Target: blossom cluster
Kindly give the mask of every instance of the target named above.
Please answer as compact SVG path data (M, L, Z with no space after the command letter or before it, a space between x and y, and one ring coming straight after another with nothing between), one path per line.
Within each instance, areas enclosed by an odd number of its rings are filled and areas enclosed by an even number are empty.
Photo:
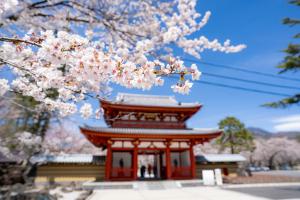
M25 3L14 0L5 0L6 5L2 12L8 11L13 4L16 8L8 15L0 15L2 27L5 31L17 30L21 33L27 32L26 36L20 35L14 40L4 40L0 47L0 61L10 67L16 78L9 83L4 79L0 79L0 96L9 90L14 90L26 96L30 96L40 103L40 107L59 112L60 116L67 116L79 112L85 119L93 115L98 116L100 112L93 110L91 104L83 102L88 97L98 97L108 89L107 84L112 82L128 88L138 88L144 90L150 89L154 86L160 86L164 84L164 76L175 74L180 76L179 81L172 86L173 91L182 94L188 94L193 84L187 77L191 76L191 80L198 80L202 74L194 63L189 67L185 66L184 62L174 56L173 50L178 47L188 54L200 58L202 52L206 49L228 53L234 53L242 50L246 45L231 45L230 40L220 43L216 39L211 41L204 36L193 38L192 34L199 32L207 23L211 14L208 10L203 17L196 10L196 0L158 1L154 0L144 1L129 1L125 0L103 1L93 0L89 1L81 0L67 1L53 0L37 2L33 0ZM84 37L81 30L85 31Z
M5 142L7 141L2 138L0 138L0 152L3 156L4 155L9 158L13 157L13 155L11 153L10 149L8 148L8 144Z
M0 79L0 96L4 95L9 89L8 80L4 79Z
M85 99L86 94L98 94L106 88L101 88L102 83L109 82L113 82L129 88L139 88L144 90L150 89L153 85L163 85L163 76L174 73L183 74L191 74L193 80L199 79L200 73L195 64L190 68L185 67L183 61L172 58L168 64L165 64L156 60L154 61L147 60L142 63L136 63L124 60L116 54L105 51L94 43L81 36L61 31L57 32L57 34L52 31L44 31L40 35L32 34L27 34L21 39L28 42L20 42L14 43L4 42L0 49L1 55L0 59L8 64L16 77L11 83L11 89L21 93L26 96L30 96L44 105L51 111L58 110L61 116L66 116L77 112L77 103ZM192 84L187 81L173 87L174 91L184 94L188 94ZM93 113L91 105L85 102L79 111L84 118L90 117ZM3 95L9 88L7 79L0 79L1 94ZM58 96L54 98L49 97L49 91L54 89L57 91Z
M29 0L27 4L19 2L18 7L15 12L2 19L3 27L8 29L10 28L14 30L18 27L37 30L68 30L77 33L82 33L82 28L85 28L85 36L90 39L96 39L101 46L106 46L118 54L121 58L126 60L130 59L134 63L146 61L149 55L161 56L161 54L166 54L171 53L176 46L183 49L188 54L200 58L202 52L206 49L228 53L232 53L240 51L246 47L245 45L231 45L230 39L222 43L215 39L211 41L199 32L208 22L211 15L211 11L207 11L202 17L196 10L196 0L185 0L163 1L150 0L148 1L132 1L122 0L106 1L92 0L88 1L82 0L67 1L53 0L44 1L37 3L33 0ZM7 2L16 2L16 0L4 0ZM196 38L194 35L200 35Z
M1 0L0 5L0 14L5 12L6 11L10 10L11 9L15 6L18 5L18 0Z
M41 146L43 147L43 154L47 155L52 154L63 154L86 153L99 153L99 149L95 147L90 143L88 143L83 135L79 134L75 131L74 130L74 126L78 127L77 126L77 125L64 120L63 119L62 124L58 125L51 125L45 134L45 137L43 141Z
M26 158L31 155L40 151L42 147L40 145L42 141L41 137L25 131L26 132L18 132L16 133L12 136L4 138L0 138L0 153L6 156L6 157L18 160L28 159Z

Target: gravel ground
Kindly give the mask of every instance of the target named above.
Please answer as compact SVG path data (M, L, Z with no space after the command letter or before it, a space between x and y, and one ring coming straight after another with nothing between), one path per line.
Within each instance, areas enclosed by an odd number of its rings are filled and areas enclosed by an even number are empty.
M267 172L255 172L252 177L240 177L228 178L224 181L227 183L236 184L242 184L261 183L274 183L293 182L300 182L300 171L271 171Z
M254 174L267 175L282 176L295 177L299 177L300 179L300 170L273 170L275 171L261 172L257 172Z

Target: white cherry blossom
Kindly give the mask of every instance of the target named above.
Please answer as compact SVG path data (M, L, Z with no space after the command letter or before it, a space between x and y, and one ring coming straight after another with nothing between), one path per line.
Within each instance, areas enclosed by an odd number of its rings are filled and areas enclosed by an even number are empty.
M185 82L181 83L171 86L174 92L176 92L180 94L189 94L191 88L193 84L194 83L192 83L187 80Z
M92 108L91 104L87 103L84 103L82 107L80 108L80 112L83 118L85 118L85 119L90 117L91 116L93 111L92 112Z
M19 132L15 133L9 137L6 137L0 138L0 153L4 155L9 158L19 161L26 159L35 153L39 152L42 148L41 144L42 140L40 136L24 131L26 132Z
M0 96L4 95L9 89L8 80L4 79L0 79Z
M190 68L191 72L192 80L199 80L202 73L200 72L195 64L192 64Z
M11 9L15 6L18 5L18 0L1 0L0 5L0 14L6 11Z
M2 34L0 38L0 64L8 66L15 78L9 81L0 78L0 96L10 90L14 90L26 96L30 96L40 103L39 108L59 113L63 117L79 112L85 118L93 115L98 116L98 111L94 112L91 104L84 103L87 97L97 99L110 92L109 83L118 84L127 88L136 88L144 90L148 90L155 86L163 86L165 77L173 74L180 75L180 80L172 86L173 91L182 94L188 94L193 84L189 79L198 80L201 74L196 65L186 66L184 62L174 54L175 49L180 48L186 53L199 58L204 50L220 51L226 53L233 53L238 52L245 48L244 44L232 45L230 41L220 42L216 39L210 40L199 32L208 22L212 12L208 11L202 16L196 10L196 0L157 1L156 0L140 1L117 0L113 1L92 0L56 1L40 1L30 0L26 1L8 0L3 0L4 4L0 8L0 30ZM83 105L80 109L77 105Z

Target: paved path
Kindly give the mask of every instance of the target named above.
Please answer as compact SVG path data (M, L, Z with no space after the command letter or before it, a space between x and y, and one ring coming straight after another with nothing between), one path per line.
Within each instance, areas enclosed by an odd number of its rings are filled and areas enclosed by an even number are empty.
M109 187L98 187L88 199L89 200L161 200L300 200L300 183L262 184L229 185L225 185L221 187L213 187L193 185L193 187L183 187L184 182L178 185L178 182L174 181L167 181L163 182L123 182L120 186L120 183L114 183ZM132 184L132 187L123 188L121 185Z
M222 189L217 187L207 187L203 186L201 187L185 188L175 189L153 190L125 190L121 189L117 190L94 190L94 193L90 196L89 200L149 200L268 200L265 198L257 197L233 191L227 190Z
M228 190L233 191L239 192L244 194L248 194L253 196L262 197L269 199L276 200L288 199L292 200L296 199L300 199L300 185L298 186L286 186L266 187L250 187L232 188L228 188Z

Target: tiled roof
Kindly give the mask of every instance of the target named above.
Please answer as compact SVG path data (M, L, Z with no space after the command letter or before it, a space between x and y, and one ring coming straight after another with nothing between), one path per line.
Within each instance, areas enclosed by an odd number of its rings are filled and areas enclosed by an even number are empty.
M239 162L246 161L246 158L239 154L206 154L202 155L196 156L196 160L199 162Z
M84 126L83 128L88 130L100 132L110 133L114 133L133 134L167 134L174 135L179 134L177 135L186 134L214 134L217 132L223 131L219 129L202 129L198 128L190 129L151 129L131 128L114 128L102 127L98 127Z
M65 154L61 155L40 155L32 157L30 161L33 163L92 163L101 161L101 156L97 156L90 154Z
M201 105L198 103L181 103L176 100L174 96L170 96L150 95L133 94L125 93L118 93L115 103L125 104L136 105L140 105L159 106L167 106L172 107L176 106L181 107L187 107Z

